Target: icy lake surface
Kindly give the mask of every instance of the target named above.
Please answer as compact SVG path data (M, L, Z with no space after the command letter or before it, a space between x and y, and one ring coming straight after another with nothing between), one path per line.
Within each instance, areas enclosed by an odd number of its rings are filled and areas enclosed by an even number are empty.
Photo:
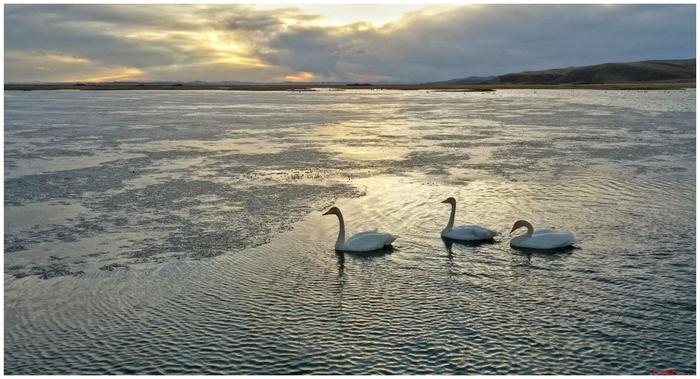
M4 198L5 374L138 373L282 373L639 374L666 369L694 373L696 361L695 91L500 90L494 93L462 93L358 90L305 92L149 91L59 91L5 92ZM507 234L516 219L527 219L536 226L575 231L582 248L551 254L523 252L510 248ZM342 209L350 232L375 228L400 235L394 251L370 255L337 254L333 250L338 225L335 216L320 216L333 203ZM471 246L444 243L439 234L449 217L448 195L458 199L457 224L477 223L499 230L503 235L494 243Z

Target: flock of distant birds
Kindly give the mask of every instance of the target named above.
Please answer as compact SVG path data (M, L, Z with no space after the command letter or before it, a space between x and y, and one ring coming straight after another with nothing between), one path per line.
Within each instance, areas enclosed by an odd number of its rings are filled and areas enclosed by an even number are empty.
M517 248L544 250L549 250L565 248L577 243L574 233L547 228L535 230L531 224L524 220L517 220L511 230L511 234L518 229L524 227L528 229L525 234L511 238L510 245ZM360 232L346 239L345 234L345 225L342 213L338 207L332 207L322 215L336 215L339 220L339 232L335 247L337 251L362 253L380 250L391 246L398 236L386 233L381 233L376 230ZM452 196L441 202L451 204L451 213L447 226L440 232L443 238L454 241L477 242L492 241L499 232L477 225L464 225L455 227L456 201Z

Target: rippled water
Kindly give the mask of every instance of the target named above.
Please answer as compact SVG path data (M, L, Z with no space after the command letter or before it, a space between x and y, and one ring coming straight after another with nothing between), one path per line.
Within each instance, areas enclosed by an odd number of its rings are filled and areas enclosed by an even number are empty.
M333 92L5 92L5 373L277 373L642 374L665 369L696 371L695 216L695 91L499 91L492 93L361 91ZM507 234L514 220L528 219L537 227L555 227L576 232L582 248L553 254L520 252L509 248ZM401 235L393 251L369 255L338 254L333 251L338 221L320 213L333 203L343 210L350 232L374 228ZM494 244L448 246L438 237L449 216L449 206L439 202L450 195L458 198L457 223L479 223L504 233Z

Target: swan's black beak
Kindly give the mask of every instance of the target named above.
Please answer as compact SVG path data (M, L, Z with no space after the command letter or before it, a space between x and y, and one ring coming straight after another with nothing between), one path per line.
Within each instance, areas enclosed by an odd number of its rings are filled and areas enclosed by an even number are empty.
M445 199L447 200L444 200L440 203L450 203L449 199Z
M321 215L327 215L331 214L331 210L329 210L324 213Z

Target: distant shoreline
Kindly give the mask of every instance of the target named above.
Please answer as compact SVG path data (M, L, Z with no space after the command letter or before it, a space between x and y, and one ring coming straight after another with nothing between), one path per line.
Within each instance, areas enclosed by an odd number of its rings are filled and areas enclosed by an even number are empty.
M456 85L448 84L423 84L355 85L273 84L235 85L199 85L177 84L170 85L156 84L130 84L126 85L110 84L5 84L4 91L35 91L58 90L79 90L83 91L116 90L209 90L236 91L307 91L315 89L346 90L422 90L433 90L443 92L484 92L502 89L584 89L607 90L669 90L691 88L696 88L696 82L638 82L632 83L569 84L460 84Z

